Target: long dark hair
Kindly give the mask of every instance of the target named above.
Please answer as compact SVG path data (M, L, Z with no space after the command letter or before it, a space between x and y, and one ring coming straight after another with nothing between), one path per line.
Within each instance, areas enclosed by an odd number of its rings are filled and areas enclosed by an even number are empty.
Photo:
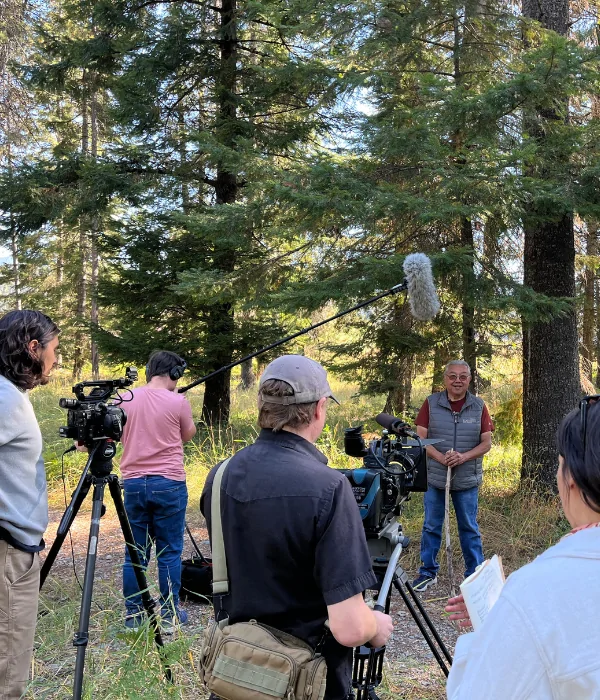
M596 512L600 513L600 403L590 403L587 408L586 450L583 454L583 435L579 409L572 411L562 420L557 433L557 440L559 453L564 459L563 475L570 475L580 491L583 499L587 506Z
M60 331L58 327L48 316L38 311L32 310L16 310L8 313L0 319L0 374L21 389L25 390L34 388L40 383L43 373L43 366L37 357L30 352L28 345L33 340L37 340L43 349Z

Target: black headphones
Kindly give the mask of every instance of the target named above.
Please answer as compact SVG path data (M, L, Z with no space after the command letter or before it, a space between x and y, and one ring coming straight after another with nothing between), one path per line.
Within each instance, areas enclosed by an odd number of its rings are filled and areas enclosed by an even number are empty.
M180 363L169 370L169 378L174 381L179 380L183 375L187 367L187 362L180 357Z

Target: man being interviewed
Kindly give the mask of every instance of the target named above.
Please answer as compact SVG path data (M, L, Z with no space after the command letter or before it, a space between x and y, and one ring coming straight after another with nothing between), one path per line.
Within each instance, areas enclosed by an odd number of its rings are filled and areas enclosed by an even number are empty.
M221 485L221 505L224 541L231 590L222 602L231 624L252 619L298 637L321 651L327 662L326 700L345 700L350 692L352 664L352 647L369 642L376 646L385 644L393 629L390 616L370 610L364 601L362 593L376 583L362 523L350 484L344 475L327 466L327 458L314 446L325 425L327 400L334 399L324 369L316 362L299 355L281 356L269 364L260 380L258 401L260 434L255 443L235 454L228 466ZM211 533L211 496L216 467L209 474L201 500L201 508ZM325 623L328 618L331 634L326 633Z
M493 424L485 403L467 390L472 376L468 365L463 359L448 362L444 374L444 391L432 394L425 401L416 419L417 432L420 437L438 439L436 444L427 446L427 470L429 487L424 497L425 514L421 542L421 567L418 576L413 583L414 589L422 592L437 582L438 563L437 558L441 543L445 511L445 492L448 470L451 470L450 490L458 525L459 539L465 564L465 577L471 575L484 560L481 539L477 519L479 486L482 481L483 456L491 449Z
M187 501L186 475L184 470L183 443L192 439L196 432L190 405L185 396L176 392L176 386L186 367L185 361L173 352L157 351L150 356L146 369L147 386L133 390L133 400L125 404L127 416L122 439L124 449L120 464L123 479L125 507L142 563L146 567L151 554L152 544L156 543L161 610L165 631L171 631L173 622L187 623L187 613L178 607L181 581L181 558ZM143 604L127 548L123 570L123 588L127 613L125 624L128 629L136 630L143 620Z

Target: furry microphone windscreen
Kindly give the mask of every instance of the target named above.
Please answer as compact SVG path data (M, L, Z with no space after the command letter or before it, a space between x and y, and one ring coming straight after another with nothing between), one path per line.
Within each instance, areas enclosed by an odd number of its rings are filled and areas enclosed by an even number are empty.
M406 277L409 303L412 315L419 320L424 321L430 320L438 313L440 306L434 283L430 260L424 253L415 253L406 256L403 267Z

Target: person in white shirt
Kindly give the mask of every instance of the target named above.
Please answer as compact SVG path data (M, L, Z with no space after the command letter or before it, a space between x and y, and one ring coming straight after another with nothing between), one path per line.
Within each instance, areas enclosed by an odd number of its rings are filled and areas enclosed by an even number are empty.
M600 531L600 413L599 396L583 398L579 410L572 411L562 422L557 434L559 457L557 480L562 509L573 530L555 545L509 577L498 600L483 624L476 632L459 637L447 686L447 700L590 700L600 698ZM462 595L449 600L446 609L461 626L471 626Z

